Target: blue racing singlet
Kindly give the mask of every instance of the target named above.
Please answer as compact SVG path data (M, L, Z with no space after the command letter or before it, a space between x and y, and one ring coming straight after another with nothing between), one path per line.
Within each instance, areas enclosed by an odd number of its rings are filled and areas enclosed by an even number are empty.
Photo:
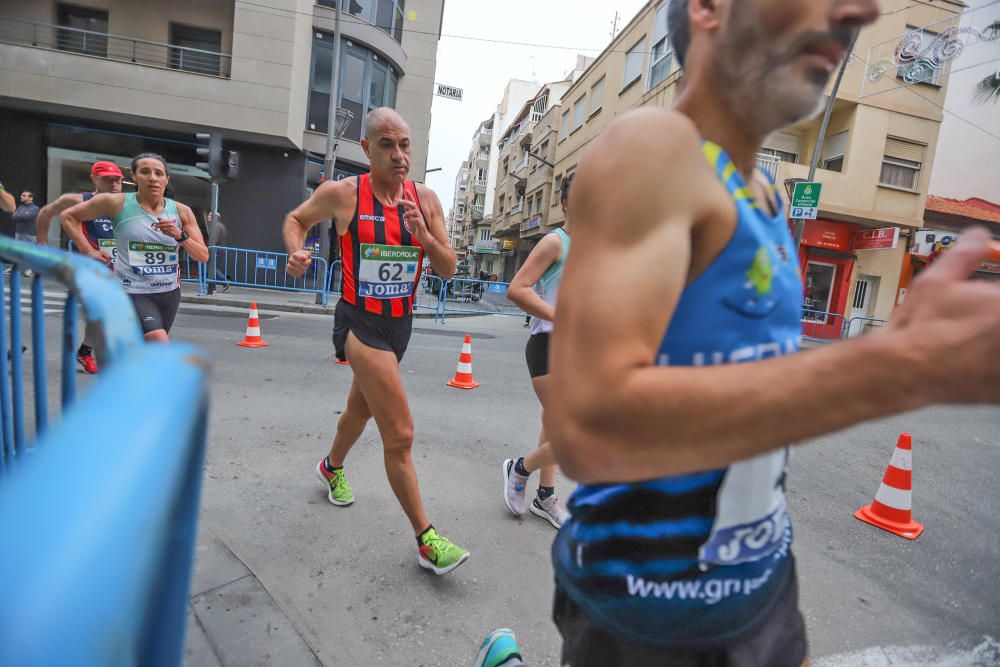
M85 236L92 247L103 251L114 260L117 254L114 236L113 223L112 218L105 216L83 222L83 231ZM94 197L94 193L83 193L82 198L84 202L88 201Z
M738 641L766 616L789 580L792 567L790 523L786 511L784 484L787 450L782 449L716 469L628 484L580 485L569 501L572 518L563 526L552 548L557 581L593 621L618 637L655 646L713 647ZM727 154L717 145L704 141L702 150L735 202L739 216L734 235L713 263L684 289L660 347L656 365L695 366L755 361L799 351L801 332L801 284L793 242L782 211L772 217L762 209Z

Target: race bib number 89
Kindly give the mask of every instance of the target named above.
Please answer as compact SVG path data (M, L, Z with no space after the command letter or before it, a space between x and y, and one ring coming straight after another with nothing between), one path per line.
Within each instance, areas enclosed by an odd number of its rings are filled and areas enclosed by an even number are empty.
M417 276L420 257L420 248L412 246L397 246L373 244L362 244L360 248L361 254L360 268L358 280L358 295L380 299L387 299L411 296Z
M154 243L130 241L128 245L129 249L129 265L134 273L140 275L168 275L177 273L178 267L177 247Z

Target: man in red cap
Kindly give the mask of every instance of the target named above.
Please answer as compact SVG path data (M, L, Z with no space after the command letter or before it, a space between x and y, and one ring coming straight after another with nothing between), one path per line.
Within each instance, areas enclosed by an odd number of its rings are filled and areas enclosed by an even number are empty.
M36 223L38 244L47 245L51 220L73 206L88 200L97 194L122 192L123 173L113 161L98 161L93 164L91 171L90 178L94 185L94 193L66 193L40 210ZM115 243L111 220L107 217L84 221L83 228L87 239L93 248L103 251L114 259L115 255ZM84 339L77 352L77 360L85 373L92 374L98 371L91 344L95 338L88 325L84 335Z

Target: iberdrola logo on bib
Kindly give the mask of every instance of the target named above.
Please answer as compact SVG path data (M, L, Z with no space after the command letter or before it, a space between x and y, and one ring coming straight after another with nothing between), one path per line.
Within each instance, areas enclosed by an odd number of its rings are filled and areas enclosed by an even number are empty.
M377 258L380 254L380 250L378 246L367 246L364 251L364 256L369 259L373 258Z

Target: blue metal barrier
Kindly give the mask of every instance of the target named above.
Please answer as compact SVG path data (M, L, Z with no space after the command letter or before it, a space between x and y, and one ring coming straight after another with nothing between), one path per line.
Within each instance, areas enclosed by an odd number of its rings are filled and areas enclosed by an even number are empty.
M0 403L2 407L0 515L0 664L30 667L58 664L173 667L181 666L207 423L208 398L205 363L192 348L178 345L145 345L130 299L107 268L88 258L0 237L0 259L12 266L9 294L0 273L0 358L6 358L10 325L12 372L0 372ZM62 329L62 420L47 428L43 280L53 279L69 290ZM21 337L21 275L23 269L35 271L31 294L37 444L28 450L25 442ZM74 344L77 304L82 304L88 324L98 334L97 349L103 370L85 396L75 402Z
M525 317L525 312L507 298L508 283L493 281L485 281L466 278L453 278L447 282L447 287L441 308L441 319L443 323L446 313L489 314Z
M313 256L313 264L302 278L293 278L285 272L288 258L287 253L245 249L223 246L209 246L211 257L202 279L201 285L214 284L225 284L285 291L316 293L321 295L323 306L328 305L328 269L326 259ZM218 279L219 274L225 275L225 279Z
M189 347L173 344L145 346L102 374L92 388L40 442L36 452L0 485L0 619L0 664L27 667L73 665L181 667L188 595L194 555L197 513L204 455L208 400L205 365Z
M143 338L132 304L114 276L98 262L82 256L0 237L0 259L11 267L9 291L6 284L8 275L0 276L0 360L10 357L11 373L0 373L0 416L2 420L0 456L4 466L11 465L15 457L23 453L27 445L24 409L24 354L22 350L22 270L30 269L34 274L31 290L31 341L33 362L34 428L36 434L44 432L48 425L44 291L44 281L52 278L70 291L65 306L62 333L62 401L64 409L75 399L75 366L74 349L77 303L82 303L87 318L99 333L98 356L103 364L115 364L142 345Z
M447 282L442 280L439 276L431 275L424 275L420 280L416 289L413 307L414 311L421 310L434 310L434 320L443 323L443 310L444 296L447 292Z

